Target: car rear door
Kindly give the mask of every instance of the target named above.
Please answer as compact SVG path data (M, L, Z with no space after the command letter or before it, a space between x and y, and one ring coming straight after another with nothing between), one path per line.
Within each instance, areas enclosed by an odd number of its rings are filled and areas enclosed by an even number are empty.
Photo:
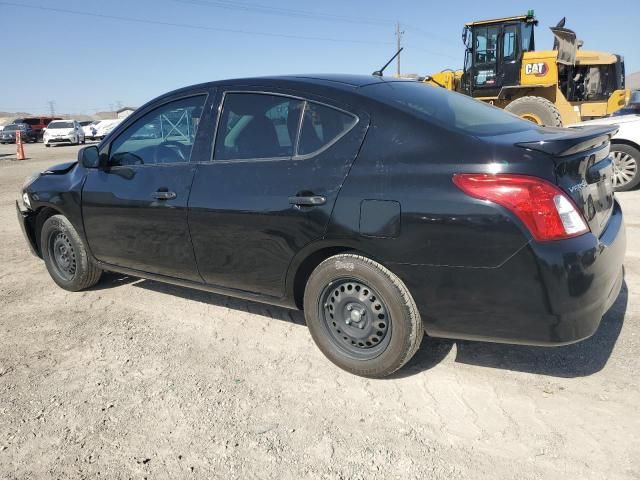
M148 108L130 122L100 149L102 168L89 170L82 192L83 219L90 249L97 259L112 265L194 281L203 282L197 270L187 222L187 208L190 189L195 170L195 163L210 151L210 138L197 127L201 119L204 123L210 109L207 103L207 91L198 91L163 99L158 105Z
M212 161L199 164L189 202L189 222L198 268L206 283L214 285L278 297L283 295L287 269L295 254L306 245L324 235L334 204L343 182L359 150L368 126L368 117L362 112L355 113L349 108L317 99L303 98L291 92L257 92L249 90L223 91Z

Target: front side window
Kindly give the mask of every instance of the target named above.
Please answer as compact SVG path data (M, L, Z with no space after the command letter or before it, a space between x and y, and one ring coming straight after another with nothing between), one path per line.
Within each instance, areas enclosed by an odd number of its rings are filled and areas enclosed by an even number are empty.
M216 140L214 158L218 160L230 160L276 158L293 156L303 101L283 96L251 93L230 93L225 95L224 104Z
M120 134L112 143L109 162L111 166L164 164L189 162L192 148L205 101L207 96L201 95L174 101L163 105L141 117Z
M353 127L357 121L355 117L351 115L323 105L317 104L312 102L308 102L305 107L297 154L302 155L309 154L321 149L333 142Z

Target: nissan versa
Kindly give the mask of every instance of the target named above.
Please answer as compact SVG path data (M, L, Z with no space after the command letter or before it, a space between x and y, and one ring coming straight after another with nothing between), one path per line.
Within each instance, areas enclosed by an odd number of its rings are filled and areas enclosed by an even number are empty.
M563 345L592 336L622 287L625 234L621 210L612 192L609 143L616 126L585 127L571 130L540 127L470 98L416 82L369 76L322 75L247 79L200 84L169 93L139 108L98 145L82 148L77 162L64 163L27 179L19 198L17 214L32 251L43 259L54 282L74 292L96 285L103 271L112 271L304 310L311 335L324 354L337 365L360 376L383 377L402 367L417 351L425 332L430 336L537 345Z

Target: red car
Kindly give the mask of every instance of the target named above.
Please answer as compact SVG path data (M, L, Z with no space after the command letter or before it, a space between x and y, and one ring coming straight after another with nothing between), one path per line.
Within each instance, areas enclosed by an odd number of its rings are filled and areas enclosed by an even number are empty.
M30 125L33 131L36 135L38 141L42 139L43 135L43 131L48 125L51 121L56 120L61 120L61 117L47 116L41 116L37 117L30 117L18 118L11 122L16 124L21 123Z

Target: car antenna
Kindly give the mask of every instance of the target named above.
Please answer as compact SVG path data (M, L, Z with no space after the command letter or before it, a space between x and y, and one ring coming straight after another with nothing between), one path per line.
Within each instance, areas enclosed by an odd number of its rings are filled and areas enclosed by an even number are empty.
M404 48L405 47L401 47L389 61L379 70L373 72L372 75L382 77L384 71L393 60L401 53Z

